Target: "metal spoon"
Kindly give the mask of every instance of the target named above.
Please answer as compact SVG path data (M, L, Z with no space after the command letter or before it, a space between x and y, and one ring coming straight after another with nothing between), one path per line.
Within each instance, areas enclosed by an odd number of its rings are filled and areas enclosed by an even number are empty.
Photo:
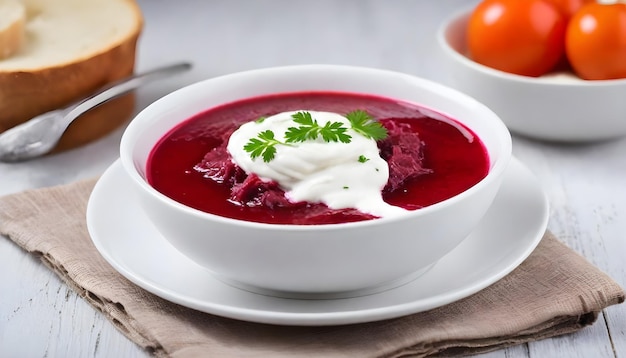
M186 63L181 63L156 69L140 74L134 75L108 85L97 92L67 107L42 114L35 117L0 134L0 161L7 162L16 162L31 159L48 153L58 142L60 138L70 124L83 113L110 100L122 95L151 81L190 69L192 64Z

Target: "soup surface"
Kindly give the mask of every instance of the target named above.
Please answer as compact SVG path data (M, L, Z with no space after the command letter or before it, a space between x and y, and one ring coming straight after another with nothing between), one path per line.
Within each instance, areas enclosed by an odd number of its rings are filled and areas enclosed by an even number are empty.
M481 141L460 123L414 104L376 96L338 92L300 92L251 98L212 108L185 121L166 134L153 149L147 164L147 180L156 190L181 203L205 212L241 220L278 224L329 224L368 220L377 217L354 209L331 209L322 203L299 202L293 203L286 198L284 190L275 182L264 180L252 173L246 173L234 163L226 148L230 136L241 124L283 112L303 110L333 112L344 115L355 110L364 110L381 123L388 131L388 137L377 142L381 157L387 161L389 168L389 180L382 191L384 202L410 210L415 210L444 200L464 191L484 178L489 169L489 158Z

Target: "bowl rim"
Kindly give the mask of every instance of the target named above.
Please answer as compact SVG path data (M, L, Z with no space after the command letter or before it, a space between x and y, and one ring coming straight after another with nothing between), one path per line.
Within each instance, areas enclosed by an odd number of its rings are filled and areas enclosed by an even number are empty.
M427 84L430 90L452 93L474 108L489 114L495 120L493 126L497 134L499 145L496 150L499 154L498 160L494 161L490 158L490 168L486 176L472 186L460 193L437 203L415 210L409 211L406 215L402 215L355 222L328 224L301 225L295 224L277 224L249 221L226 217L202 211L183 204L163 194L150 185L144 177L140 174L133 158L135 144L130 138L133 132L137 132L144 127L139 125L142 121L131 120L122 135L120 146L120 160L126 173L141 190L167 206L191 216L225 225L233 225L261 230L298 231L330 231L373 226L408 220L434 212L460 201L486 186L491 185L502 177L512 158L512 140L510 132L499 116L485 105L466 94L447 86L427 79L406 73L391 70L369 67L349 65L315 64L300 64L298 65L273 66L235 72L201 80L178 89L156 100L137 114L134 119L146 117L154 106L166 103L173 97L195 89L213 81L271 72L325 70L358 71L377 73L388 76L397 76Z
M476 6L469 6L462 10L456 12L446 18L439 26L436 32L436 40L443 51L450 57L468 67L474 70L490 76L502 79L526 84L561 87L574 87L585 88L619 86L626 86L626 78L618 79L594 80L585 80L577 76L572 72L572 76L567 78L567 82L556 79L556 76L545 76L533 77L520 75L503 71L486 66L472 60L467 56L456 50L447 40L447 34L449 29L452 25L469 17Z

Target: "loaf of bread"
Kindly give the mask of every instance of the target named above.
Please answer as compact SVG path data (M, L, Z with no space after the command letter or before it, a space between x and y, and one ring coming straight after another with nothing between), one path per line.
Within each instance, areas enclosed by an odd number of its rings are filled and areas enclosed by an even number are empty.
M136 45L143 23L141 12L134 0L0 0L12 8L17 3L24 8L22 26L18 21L7 21L6 27L4 12L0 21L0 50L5 49L8 55L0 58L0 132L12 127L42 113L65 106L82 98L106 84L132 74L134 69ZM109 102L83 115L69 127L56 149L60 150L78 146L102 136L129 120L134 111L134 96L131 94ZM18 44L5 45L4 39L18 39ZM15 10L17 18L21 10Z

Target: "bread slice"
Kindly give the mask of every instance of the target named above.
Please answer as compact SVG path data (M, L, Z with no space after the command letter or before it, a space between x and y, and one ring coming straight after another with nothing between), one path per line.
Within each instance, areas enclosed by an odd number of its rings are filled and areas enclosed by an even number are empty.
M21 0L26 10L25 37L19 48L10 56L0 60L0 132L12 127L42 113L65 106L89 94L106 84L132 74L135 62L136 45L143 23L141 12L134 0ZM66 149L80 145L104 135L128 120L134 111L134 95L128 95L107 103L87 113L73 123L59 143L57 150Z
M23 42L24 39L26 12L24 5L16 0L0 0L0 59L8 57L15 53Z

